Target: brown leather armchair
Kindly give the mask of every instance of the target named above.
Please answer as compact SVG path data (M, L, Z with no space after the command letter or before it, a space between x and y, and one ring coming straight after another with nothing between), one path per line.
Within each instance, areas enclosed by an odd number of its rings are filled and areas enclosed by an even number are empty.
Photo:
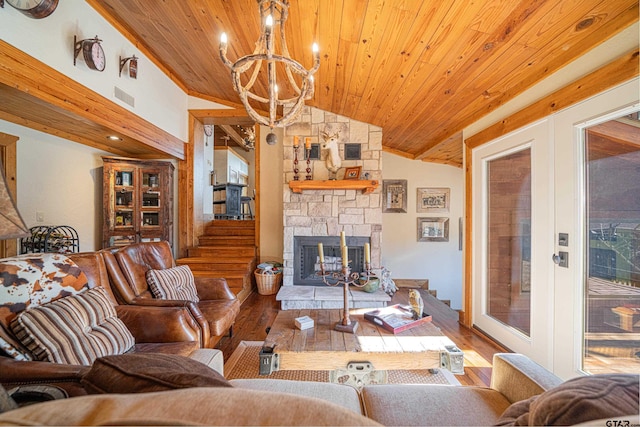
M163 300L154 298L147 283L146 272L151 269L160 270L175 267L175 262L168 241L146 242L131 245L118 249L103 252L113 291L119 303L123 304L164 307L170 306L187 308L200 327L200 340L202 347L213 348L228 330L231 335L233 324L240 310L240 302L230 290L225 279L195 277L195 283L200 301L196 303L184 300Z

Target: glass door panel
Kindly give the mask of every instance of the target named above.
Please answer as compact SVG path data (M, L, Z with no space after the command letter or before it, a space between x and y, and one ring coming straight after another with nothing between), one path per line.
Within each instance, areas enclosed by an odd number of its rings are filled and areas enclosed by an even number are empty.
M550 366L553 319L550 305L553 241L553 233L550 221L553 204L552 178L547 169L552 162L549 138L549 123L543 120L474 149L472 154L473 178L479 189L473 192L472 232L473 236L472 249L474 259L473 276L473 322L475 326L512 351L525 354L544 366Z
M585 246L586 271L583 364L583 370L590 373L623 372L640 374L640 123L637 112L623 117L588 127L584 131L586 174L586 227Z
M487 287L487 314L504 324L516 329L526 335L530 336L531 302L530 298L531 286L531 239L530 235L531 213L531 149L526 149L489 161L487 165L487 234L488 254Z

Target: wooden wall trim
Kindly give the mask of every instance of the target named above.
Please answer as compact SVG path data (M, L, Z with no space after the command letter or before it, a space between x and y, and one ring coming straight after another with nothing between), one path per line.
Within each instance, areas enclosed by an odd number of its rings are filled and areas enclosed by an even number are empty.
M149 152L160 153L179 159L184 158L184 142L172 135L54 69L23 52L4 41L0 40L0 84L9 88L12 95L18 94L31 104L35 104L44 109L53 109L57 115L66 116L66 120L62 120L51 123L44 122L39 130L56 135L60 133L76 134L84 126L91 127L88 123L95 124L102 128L111 130L115 133L143 144ZM10 120L13 117L18 119L29 114L33 117L33 111L27 112L10 111L4 116ZM96 142L103 145L106 138L102 136L102 140ZM80 140L79 142L89 145L93 144Z
M196 125L202 126L192 114L189 114L188 120L189 136L189 143L185 144L184 152L185 156L184 160L178 162L178 222L178 240L176 250L176 258L182 258L187 256L187 249L194 246L194 236L195 232L194 217L194 192L193 192L195 152L194 147L194 133ZM202 157L199 161L203 161Z
M20 137L0 132L0 165L4 170L0 169L0 173L4 173L8 190L12 196L15 203L17 204L17 142ZM0 240L0 258L18 255L18 248L17 239Z
M548 116L555 112L568 107L613 87L630 80L639 75L639 49L634 49L590 74L558 90L550 95L519 111L507 118L464 140L465 168L465 222L464 226L465 238L463 301L463 311L460 315L460 320L465 326L472 327L473 280L472 225L473 206L472 202L473 190L472 171L473 173L472 154L473 149L535 121Z
M464 145L465 182L464 201L465 210L464 211L464 279L463 294L463 306L460 315L460 322L467 327L472 327L472 304L473 300L472 279L473 260L472 245L473 240L472 237L472 222L473 206L472 202L473 198L472 163L472 149L468 146Z

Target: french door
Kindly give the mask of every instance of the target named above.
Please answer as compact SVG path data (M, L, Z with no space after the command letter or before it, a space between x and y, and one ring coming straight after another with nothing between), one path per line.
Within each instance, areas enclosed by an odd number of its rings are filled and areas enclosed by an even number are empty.
M473 324L513 351L525 353L546 367L551 364L553 303L551 281L552 265L550 256L553 203L552 178L548 173L548 165L552 163L549 130L549 123L545 120L475 149L473 153L474 210L473 227L474 285Z
M636 313L640 313L640 124L637 113L640 109L638 78L555 115L554 119L555 135L555 156L563 161L555 169L556 212L554 218L556 233L566 233L569 241L562 247L555 242L555 252L566 251L569 255L569 265L565 268L554 268L554 300L563 302L556 306L554 337L554 372L565 379L584 373L625 372L640 373L640 319Z
M614 372L640 372L640 123L638 119L640 84L638 78L472 150L473 231L471 252L473 259L473 324L511 350L525 354L564 379L585 373Z

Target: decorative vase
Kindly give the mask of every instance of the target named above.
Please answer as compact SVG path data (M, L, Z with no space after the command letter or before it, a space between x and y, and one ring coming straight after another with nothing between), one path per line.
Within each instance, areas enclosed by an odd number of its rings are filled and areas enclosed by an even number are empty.
M358 289L360 289L366 292L371 293L375 292L379 289L380 283L380 279L376 276L370 276L369 279L369 283L362 287ZM361 275L359 281L360 279L360 284L363 284L367 282L367 278L365 275Z

